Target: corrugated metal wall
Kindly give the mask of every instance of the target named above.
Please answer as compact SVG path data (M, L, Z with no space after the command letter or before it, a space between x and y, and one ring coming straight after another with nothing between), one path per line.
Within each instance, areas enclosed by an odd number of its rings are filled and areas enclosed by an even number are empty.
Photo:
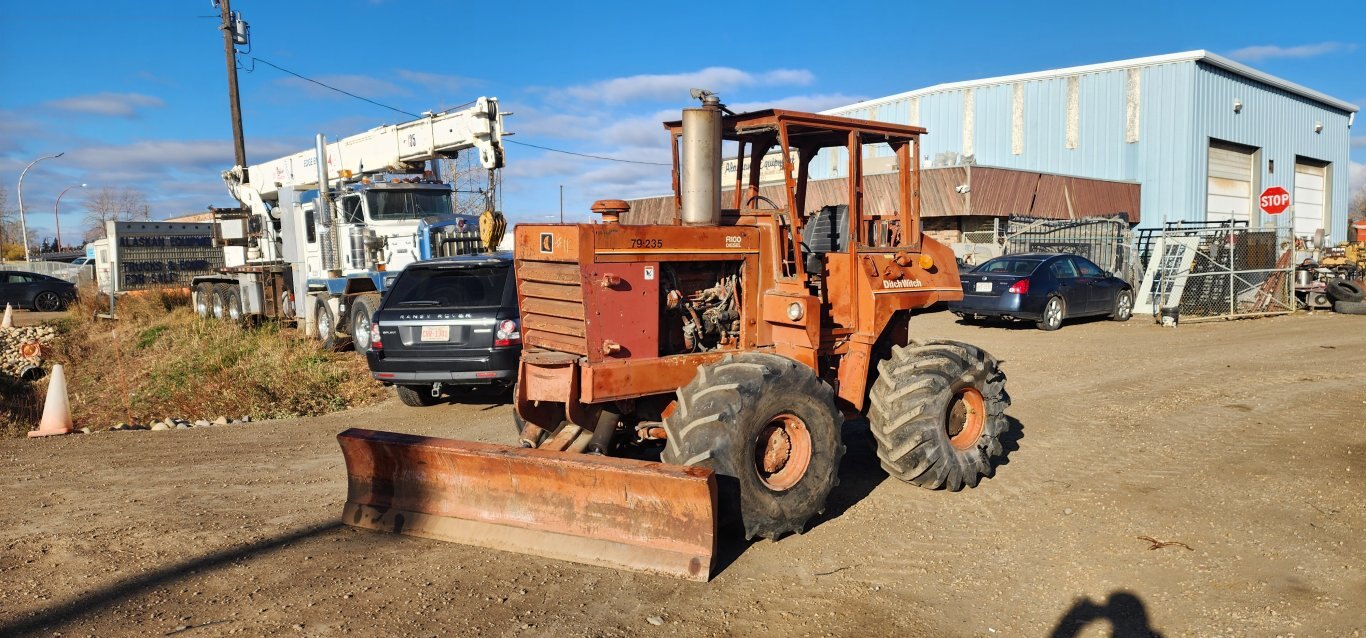
M1207 169L1207 145L1211 138L1259 148L1254 175L1261 189L1280 185L1291 192L1293 210L1295 177L1294 166L1297 155L1331 163L1329 182L1330 227L1325 230L1334 241L1346 240L1350 138L1347 114L1294 94L1274 88L1207 64L1199 64L1195 80L1194 127L1197 172L1202 175ZM1274 220L1256 210L1262 224L1290 225L1290 218ZM1201 182L1196 195L1202 203L1206 195L1205 183ZM1240 113L1233 110L1235 100L1242 102ZM1321 132L1314 132L1316 122L1324 125Z
M1276 174L1263 174L1262 185L1292 186L1295 154L1333 163L1331 180L1332 238L1345 239L1349 138L1346 113L1203 63L1179 61L949 89L876 101L854 108L831 110L831 114L925 126L929 132L922 141L921 166L929 167L959 160L984 165L1142 183L1142 226L1155 227L1165 221L1205 219L1207 144L1211 137L1264 148L1261 169L1267 171L1266 159L1276 159ZM813 164L814 177L843 176L848 161L842 151L818 157ZM964 134L964 104L972 104L971 131ZM1236 96L1245 104L1242 113L1234 115L1231 104ZM1315 120L1325 123L1321 135L1311 132ZM967 140L971 142L972 158L962 158Z

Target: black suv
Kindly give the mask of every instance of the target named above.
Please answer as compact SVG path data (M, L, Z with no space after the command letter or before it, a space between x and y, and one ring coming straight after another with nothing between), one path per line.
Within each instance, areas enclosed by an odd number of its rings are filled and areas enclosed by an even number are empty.
M374 379L396 387L401 400L412 407L436 404L444 389L453 386L474 386L504 392L515 382L521 347L521 336L511 252L496 253L441 258L411 263L394 279L372 319L371 340L366 355Z

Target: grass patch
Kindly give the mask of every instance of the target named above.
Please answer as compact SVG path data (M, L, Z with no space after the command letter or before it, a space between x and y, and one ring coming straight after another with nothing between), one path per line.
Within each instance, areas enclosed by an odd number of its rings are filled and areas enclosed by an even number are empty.
M141 423L168 417L211 420L219 416L261 419L316 415L373 403L386 396L381 385L371 379L365 361L352 352L328 352L297 330L269 322L254 326L241 326L195 317L184 294L154 292L142 296L119 299L117 321L93 319L93 304L75 308L71 316L57 323L59 335L47 362L64 364L75 425L103 429L122 421Z

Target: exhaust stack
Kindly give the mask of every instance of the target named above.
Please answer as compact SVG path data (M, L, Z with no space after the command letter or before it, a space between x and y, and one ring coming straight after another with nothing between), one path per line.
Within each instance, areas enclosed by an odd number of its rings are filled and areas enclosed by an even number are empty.
M710 92L694 89L693 96L702 99L702 107L683 110L682 125L682 200L681 223L688 226L719 225L721 213L721 158L722 108L719 98Z

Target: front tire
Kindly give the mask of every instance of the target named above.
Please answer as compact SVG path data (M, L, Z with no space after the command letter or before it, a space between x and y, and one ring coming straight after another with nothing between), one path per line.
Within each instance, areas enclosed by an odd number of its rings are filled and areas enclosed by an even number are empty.
M370 333L372 317L377 306L377 299L367 295L358 297L351 303L351 320L350 324L353 347L358 354L364 356L371 343L371 337Z
M396 388L398 396L403 404L413 407L425 407L437 404L439 397L432 397L430 391L430 386L414 386L398 385Z
M870 393L869 423L877 443L877 453L883 468L894 477L922 487L958 491L964 486L975 487L983 475L990 476L994 473L993 459L1002 453L1000 437L1009 427L1003 411L1010 401L1005 389L1005 377L994 358L975 346L959 342L934 340L894 348L891 357L878 363L879 375Z
M1049 331L1054 331L1060 329L1065 313L1065 304L1061 298L1055 296L1049 298L1044 307L1042 314L1042 318L1037 322L1037 326L1040 330Z
M1110 317L1111 320L1121 322L1127 321L1132 317L1133 305L1133 292L1130 290L1122 290L1116 297L1115 304Z
M323 348L330 350L335 349L337 342L336 323L328 304L318 300L315 304L314 323L315 335Z
M834 403L834 391L807 366L785 357L760 352L728 355L717 363L701 366L693 380L677 392L678 408L663 421L668 440L661 459L667 463L709 468L726 479L721 496L723 511L740 519L746 539L762 536L774 540L789 532L802 532L807 521L823 511L829 492L838 482L837 473L845 448L839 437L843 418Z

